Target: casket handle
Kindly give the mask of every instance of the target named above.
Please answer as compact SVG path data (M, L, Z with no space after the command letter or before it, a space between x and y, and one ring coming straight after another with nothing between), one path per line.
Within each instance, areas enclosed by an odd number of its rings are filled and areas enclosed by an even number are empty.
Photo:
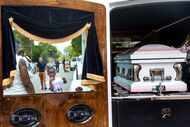
M171 108L162 108L161 111L161 119L166 120L172 117L172 112Z

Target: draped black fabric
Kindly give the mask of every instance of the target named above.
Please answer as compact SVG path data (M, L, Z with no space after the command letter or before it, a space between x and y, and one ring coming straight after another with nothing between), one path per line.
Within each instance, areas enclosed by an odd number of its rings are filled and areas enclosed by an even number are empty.
M99 51L97 35L95 26L94 17L94 13L85 11L71 9L65 8L60 8L40 6L2 6L2 15L3 47L3 78L8 77L11 70L15 69L16 65L16 59L15 44L12 30L8 20L11 16L16 24L17 24L27 31L35 35L46 38L51 39L55 39L64 37L76 32L80 29L87 23L91 23L87 40L87 44L84 61L83 70L83 78L85 78L87 73L92 73L102 75L103 73L103 69Z
M16 67L16 51L14 39L13 33L9 22L7 21L2 21L2 32L3 46L3 50L2 48L3 52L3 78L5 78L9 77L10 71L15 69ZM7 15L4 13L2 13L2 17L4 17L4 19L8 19Z
M102 73L103 68L102 66L96 67L94 66L101 64L100 61L101 63L101 57L99 51L98 53L96 49L99 49L98 43L94 43L93 39L94 40L97 40L97 38L96 34L92 34L97 32L96 31L94 24L93 26L90 27L92 27L89 31L88 35L89 37L87 38L87 42L91 42L95 44L91 45L91 43L87 43L87 47L85 52L84 63L90 63L88 64L83 64L83 71L82 78L85 79L86 77L86 73L92 73L96 72L96 74L101 75L102 75L103 71Z

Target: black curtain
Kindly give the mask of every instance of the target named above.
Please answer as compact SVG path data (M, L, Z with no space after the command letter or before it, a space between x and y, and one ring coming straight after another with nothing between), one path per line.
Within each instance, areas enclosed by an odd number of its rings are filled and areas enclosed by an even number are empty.
M81 28L87 23L91 23L91 27L90 27L87 39L87 44L84 61L83 68L83 73L82 77L86 79L86 73L92 73L96 74L101 75L103 74L103 70L102 63L99 50L98 41L95 24L94 19L94 13L85 11L71 9L65 8L60 8L40 6L2 6L2 29L3 35L2 40L3 38L3 78L9 77L10 71L16 68L16 59L15 42L13 34L8 18L12 17L15 23L17 24L27 31L35 35L46 38L50 39L54 39L64 37L69 35L77 31Z
M3 52L3 78L5 78L9 77L10 71L15 69L16 67L16 52L14 38L12 30L10 25L8 21L2 21L2 34L3 50L2 48ZM8 19L8 16L4 13L2 13L3 20L4 19Z
M102 64L101 61L101 57L99 52L97 52L97 49L99 49L98 43L94 43L94 40L98 40L96 34L92 34L95 33L96 33L95 25L92 25L90 30L89 31L88 35L87 42L91 42L89 43L87 43L87 47L85 52L84 63L86 64L83 64L83 71L82 78L85 79L86 77L86 73L92 73L96 74L101 75L103 74L102 70L103 70ZM97 65L101 65L101 66L96 67ZM90 44L93 43L95 44ZM97 73L94 73L95 72Z

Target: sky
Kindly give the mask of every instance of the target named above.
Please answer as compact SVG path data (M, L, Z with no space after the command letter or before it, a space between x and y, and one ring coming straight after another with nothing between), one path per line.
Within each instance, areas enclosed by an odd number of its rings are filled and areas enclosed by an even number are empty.
M64 49L69 46L71 45L71 41L72 40L68 41L56 44L51 44L54 46L63 54L64 54ZM34 44L37 45L38 45L39 42L38 41L34 41Z
M64 50L66 46L67 47L71 45L71 41L67 41L62 43L56 44L51 44L54 46L60 51L61 51L62 54L64 54Z

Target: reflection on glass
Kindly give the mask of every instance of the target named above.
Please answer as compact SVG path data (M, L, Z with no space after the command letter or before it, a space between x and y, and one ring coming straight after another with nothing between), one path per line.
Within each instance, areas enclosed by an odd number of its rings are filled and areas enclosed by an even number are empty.
M61 92L88 91L92 90L86 86L82 86L80 81L82 73L83 67L83 61L86 42L87 33L83 33L78 37L66 42L54 43L55 42L50 43L44 42L34 41L24 36L15 30L14 30L14 35L16 42L16 58L17 64L15 73L12 77L13 80L11 84L8 88L4 89L4 94L7 95L19 94L42 93L54 93Z

